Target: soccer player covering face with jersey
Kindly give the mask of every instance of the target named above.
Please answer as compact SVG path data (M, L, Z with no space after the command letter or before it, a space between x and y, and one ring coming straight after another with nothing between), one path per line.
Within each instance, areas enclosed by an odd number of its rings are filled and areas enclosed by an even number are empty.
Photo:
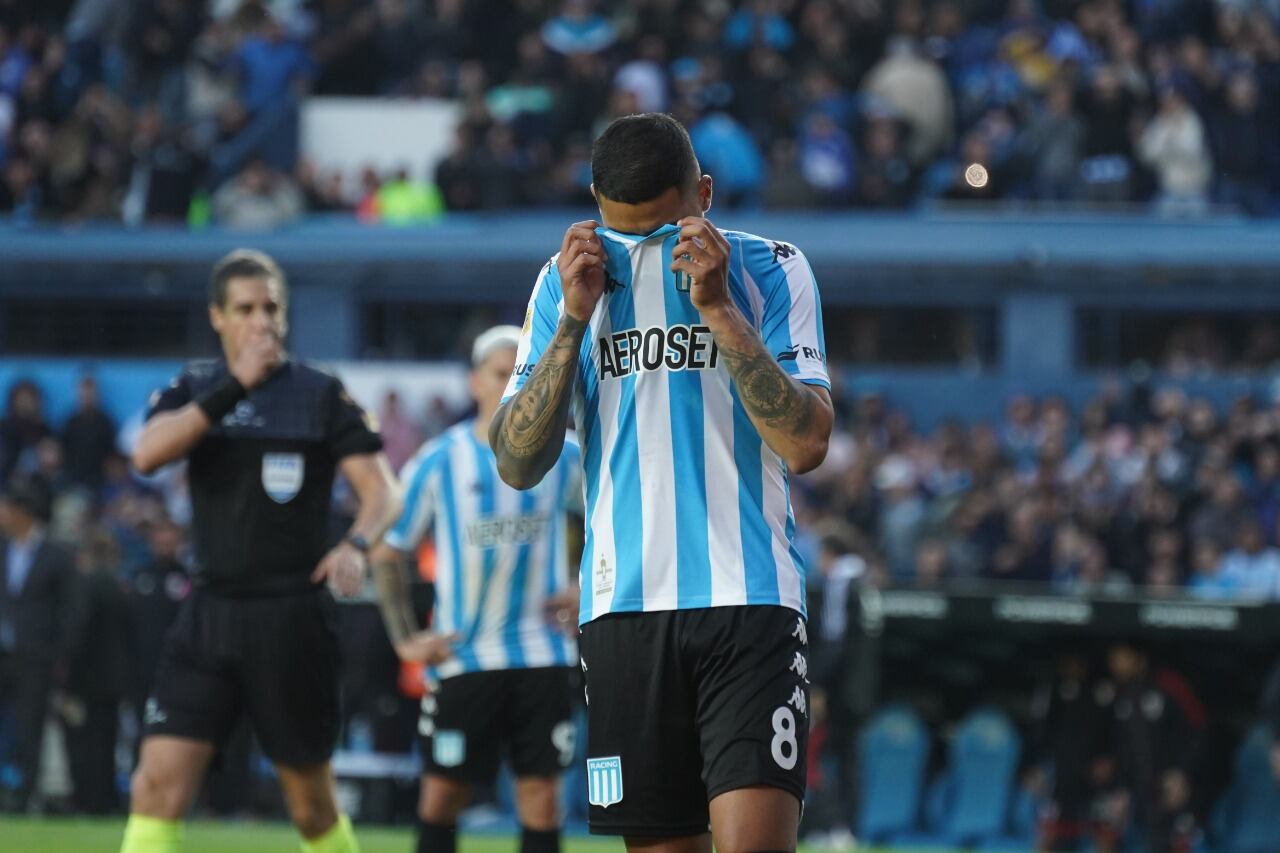
M329 761L340 726L340 682L336 605L326 585L346 596L360 591L365 577L365 553L400 512L400 493L371 423L336 378L288 356L285 349L287 292L284 274L269 256L242 250L225 257L213 270L209 313L225 357L189 364L169 387L155 393L133 459L143 473L185 458L192 502L197 587L169 632L144 714L145 732L132 785L131 813L120 853L175 853L180 849L181 819L193 801L215 752L242 716L247 716L266 756L273 762L291 817L304 839L303 849L315 853L355 853L358 849L349 821L339 813ZM342 543L330 548L328 525L334 476L341 471L361 502L358 516Z
M796 246L718 228L704 217L712 201L712 179L700 172L686 131L669 116L648 114L618 118L596 141L592 157L593 190L604 222L575 223L536 281L515 368L490 433L502 478L520 489L539 484L558 458L571 408L582 446L588 528L581 570L580 642L588 705L588 768L591 831L625 836L629 848L692 851L732 852L794 850L804 789L809 692L802 561L795 547L789 476L815 468L825 457L832 421L818 291L809 265Z
M420 726L424 770L419 807L418 853L452 853L456 848L456 823L476 784L492 784L503 756L509 758L516 778L516 801L523 853L555 853L559 848L558 775L573 761L575 729L571 721L573 667L578 663L576 645L570 637L579 594L570 576L566 531L568 513L580 524L582 492L578 444L564 441L555 464L538 488L520 492L501 482L487 432L514 366L520 328L500 325L480 335L473 347L470 386L478 414L425 445L400 472L406 489L405 509L372 559L387 631L401 659L426 665L431 694L424 698ZM432 631L418 629L402 565L429 532L434 540L436 559L436 605Z

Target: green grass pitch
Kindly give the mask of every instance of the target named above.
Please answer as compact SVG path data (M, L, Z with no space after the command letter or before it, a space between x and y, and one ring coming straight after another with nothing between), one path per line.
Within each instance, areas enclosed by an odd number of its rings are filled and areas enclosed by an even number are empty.
M0 821L0 853L116 853L123 828L123 820L95 820L4 818ZM276 823L227 822L223 823L203 821L188 824L184 853L297 853L298 839L290 825ZM407 828L395 829L356 827L362 853L411 853L413 846L411 831ZM516 853L519 839L499 835L468 835L461 839L458 853ZM623 853L621 840L575 836L566 839L563 853ZM860 853L875 853L865 848L859 848Z

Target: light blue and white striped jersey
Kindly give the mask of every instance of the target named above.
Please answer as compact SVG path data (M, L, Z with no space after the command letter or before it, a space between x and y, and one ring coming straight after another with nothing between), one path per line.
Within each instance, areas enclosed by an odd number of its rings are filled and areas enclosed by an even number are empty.
M581 624L611 612L672 610L748 604L780 604L804 613L804 565L795 545L788 470L751 423L710 332L691 303L685 281L668 270L679 227L669 224L644 237L598 228L607 254L606 287L584 338L573 403L586 483L587 535L581 570ZM829 388L819 295L809 263L794 246L739 232L725 231L731 250L729 281L732 297L784 370L802 382ZM564 308L561 284L554 257L535 282L512 378L503 400L521 389L555 332Z
M384 540L399 551L413 552L428 531L433 532L436 555L434 630L462 635L454 647L455 657L435 668L432 675L441 679L468 672L575 664L577 660L575 642L547 622L546 598L563 590L569 582L566 536L566 513L582 514L580 448L575 439L568 437L559 460L540 485L523 493L508 486L499 478L494 451L474 435L474 421L465 421L423 446L405 465L400 476L406 490L404 511Z

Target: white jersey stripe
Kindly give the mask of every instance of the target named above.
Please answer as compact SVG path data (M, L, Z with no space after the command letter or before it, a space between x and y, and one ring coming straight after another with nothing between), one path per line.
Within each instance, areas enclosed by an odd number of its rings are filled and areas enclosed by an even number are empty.
M640 444L639 472L644 520L642 541L644 610L676 610L678 596L677 579L676 494L669 385L660 372L650 378L658 381L636 382L635 402L636 428ZM663 281L662 270L669 261L664 262L663 241L646 242L632 252L634 266L632 280L641 284L632 288L636 328L642 331L667 328L663 288L648 286L651 280ZM665 338L646 334L637 358L661 361L666 355Z
M746 583L741 564L743 556L737 479L722 476L722 472L735 469L733 428L719 434L709 425L733 423L734 407L728 373L724 371L702 371L701 381L704 403L704 443L705 465L703 473L707 499L708 550L711 567L712 606L732 606L746 603Z
M614 499L613 480L608 467L614 452L618 431L618 406L621 390L621 382L601 382L597 390L597 415L595 426L599 432L600 462L594 506L588 508L589 520L593 538L593 547L590 553L584 553L581 582L584 596L590 594L592 603L590 611L594 617L610 613L617 581L617 561L614 526ZM607 336L612 332L612 323L604 299L596 308L598 335Z
M777 577L777 593L780 601L796 600L803 597L802 576L793 562L787 533L789 506L785 466L782 460L762 441L761 446L761 460L765 516L771 536L773 558Z

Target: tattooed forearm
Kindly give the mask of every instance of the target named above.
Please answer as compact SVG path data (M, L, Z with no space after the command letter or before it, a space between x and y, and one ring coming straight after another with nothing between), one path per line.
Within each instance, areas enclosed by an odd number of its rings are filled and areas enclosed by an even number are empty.
M396 644L408 638L419 629L412 607L411 592L404 560L385 546L380 546L370 564L385 628L392 643Z
M833 419L833 415L826 390L806 387L788 375L770 354L756 329L739 310L731 305L716 309L702 309L702 317L709 327L727 367L740 400L761 438L787 465L792 472L803 473L816 467L825 457Z
M807 437L812 429L814 400L810 394L796 384L761 346L755 351L722 347L721 352L738 389L740 399L749 413L763 420L770 426L783 431L797 438Z
M565 314L556 333L539 359L537 366L521 391L499 410L490 429L491 444L498 458L499 471L505 482L524 489L538 482L559 456L568 422L569 403L578 365L579 351L586 324Z

